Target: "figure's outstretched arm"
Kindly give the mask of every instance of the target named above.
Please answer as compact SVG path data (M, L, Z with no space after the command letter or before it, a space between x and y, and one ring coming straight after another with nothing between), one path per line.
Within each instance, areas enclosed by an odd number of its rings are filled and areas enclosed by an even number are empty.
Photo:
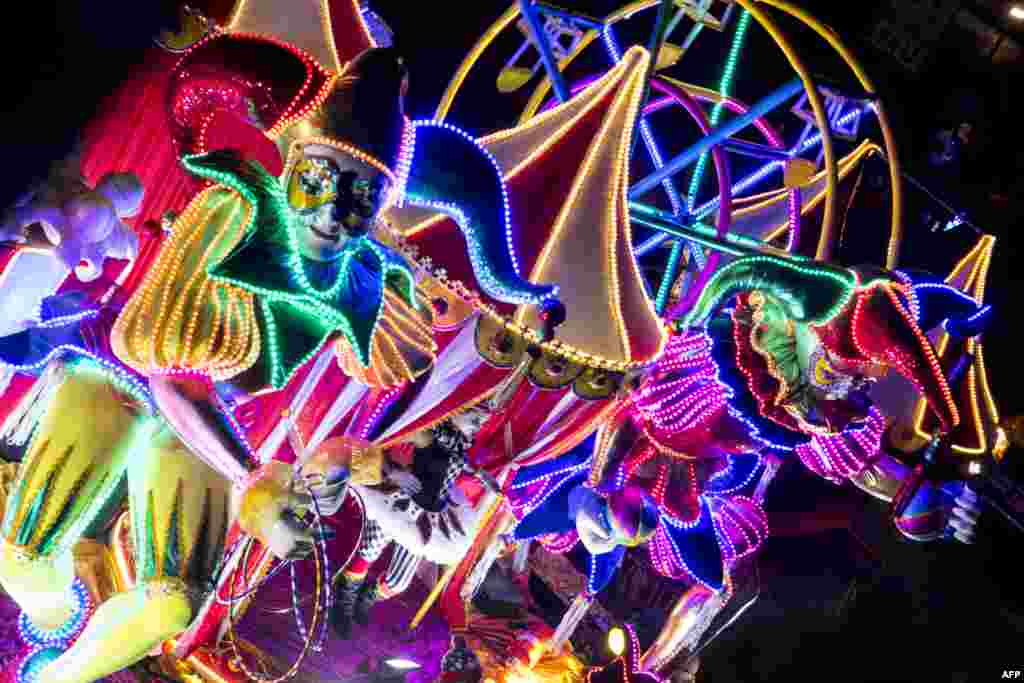
M247 532L258 538L279 558L290 558L304 555L312 548L313 536L299 524L291 512L307 509L311 503L311 497L293 489L293 472L287 464L275 461L257 468L227 422L228 407L222 406L218 394L204 381L185 376L157 375L149 380L154 399L163 416L193 454L231 481L240 500L239 524Z
M693 586L679 598L659 636L641 658L641 668L646 671L657 672L672 662L684 649L691 650L698 642L713 618L725 605L728 599L724 594L717 593L698 583Z
M184 376L166 374L150 377L150 384L154 398L163 416L195 455L228 479L238 488L244 488L252 470L247 453L225 424L222 407L217 396L204 381Z
M933 541L952 536L961 542L972 543L980 510L976 497L963 482L950 482L944 485L920 478L918 472L883 451L874 461L848 479L858 488L874 497L891 504L899 498L901 503L894 512L892 521L901 534L909 539L921 542Z
M858 473L851 476L849 480L858 488L872 496L887 503L892 501L903 483L911 475L911 468L884 452Z

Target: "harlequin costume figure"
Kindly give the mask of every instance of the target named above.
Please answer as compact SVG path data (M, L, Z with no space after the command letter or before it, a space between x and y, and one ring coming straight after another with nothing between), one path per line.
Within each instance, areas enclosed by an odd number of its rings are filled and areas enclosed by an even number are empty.
M228 416L232 407L256 392L283 387L294 371L329 342L346 373L366 385L387 386L414 379L429 368L433 358L429 308L417 296L414 274L396 254L370 236L379 211L398 198L403 180L427 193L441 194L448 175L444 159L430 158L444 150L442 129L417 156L425 169L412 178L402 178L402 154L412 156L412 137L401 107L407 74L400 58L390 49L370 49L334 76L294 49L251 35L217 34L188 53L172 76L171 121L189 171L209 183L176 221L146 280L112 323L113 315L91 334L112 348L108 361L148 381L151 391L128 397L103 374L76 371L59 384L7 506L0 579L37 624L55 627L66 621L72 572L68 550L128 474L138 586L103 603L75 645L41 674L43 680L89 682L131 664L188 627L220 557L233 500L239 501L239 524L281 559L305 552L313 540L292 512L310 504L298 490L291 468L276 462L258 468ZM10 350L5 362L21 366L44 361L61 350L46 339ZM478 258L477 265L523 291L540 289L501 269L501 253ZM83 319L68 315L59 322L71 337L83 331ZM325 482L311 491L317 497L335 495L338 482ZM452 133L452 144L483 153ZM287 155L283 166L273 143ZM486 224L466 227L485 234Z
M926 333L942 325L954 337L970 338L980 333L990 318L991 309L950 288L935 285L931 276L864 268L841 268L824 264L802 265L765 257L740 258L715 275L686 321L693 326L703 325L710 339L720 381L729 388L729 411L745 419L748 434L764 448L793 452L813 471L834 482L848 480L872 494L890 502L904 482L880 443L887 426L881 411L872 404L871 386L892 372L914 385L935 418L937 437L951 432L962 421L952 387L954 366L943 367ZM943 534L943 514L927 515L930 531L921 526L923 519L894 517L900 532L919 541L937 538Z
M866 393L876 379L892 370L916 384L945 431L959 420L946 375L924 333L945 321L946 329L974 335L987 312L968 298L905 275L791 263L772 258L752 257L730 263L714 278L684 326L670 337L663 356L649 367L638 386L589 441L555 460L521 469L509 487L509 496L519 520L512 537L516 542L534 538L555 552L565 552L580 541L590 552L588 592L606 585L612 573L595 571L606 557L591 550L626 526L601 511L600 491L638 489L647 492L658 512L648 533L651 563L660 574L695 583L686 608L691 616L677 619L659 643L651 661L664 661L697 626L696 612L707 613L717 593L725 594L732 562L755 550L768 531L765 515L756 501L771 477L764 455L793 453L816 472L834 481L848 480L886 501L911 480L909 468L899 465L881 447L887 422ZM938 539L953 516L954 496L924 486L894 520L900 531L914 540ZM568 630L579 611L573 606L562 620ZM603 509L614 512L610 495Z
M971 336L980 331L989 312L969 297L908 274L795 263L769 257L749 257L734 261L718 273L631 399L629 408L608 424L593 457L602 479L643 486L655 494L664 521L651 545L651 562L662 575L694 579L694 586L679 601L668 624L644 659L650 671L668 664L683 646L692 646L728 597L728 579L734 561L753 551L769 530L758 503L777 466L761 467L792 453L814 472L836 483L847 481L889 503L908 490L906 506L892 508L896 528L913 541L937 540L964 514L956 497L963 485L916 487L912 472L886 451L883 438L888 421L871 401L870 388L890 371L913 383L931 410L942 434L951 430L960 419L947 375L925 333L941 324L954 335ZM657 463L656 476L641 475L650 463Z
M394 597L406 591L424 560L446 565L458 560L471 542L478 512L470 503L459 487L460 482L475 475L469 466L468 451L475 436L489 415L486 405L480 405L460 413L414 436L410 444L411 460L406 467L391 462L380 485L354 486L363 506L365 516L361 543L354 559L342 572L331 616L332 625L339 637L350 638L353 621L362 625L368 624L370 608L377 601ZM375 581L367 581L368 570L390 544L392 551L388 567Z

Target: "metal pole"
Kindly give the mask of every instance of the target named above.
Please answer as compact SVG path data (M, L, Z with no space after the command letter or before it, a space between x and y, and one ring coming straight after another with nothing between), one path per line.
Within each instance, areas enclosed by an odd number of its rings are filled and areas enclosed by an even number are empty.
M545 32L542 26L536 9L533 4L532 0L520 0L521 11L525 20L536 43L556 95L562 103L571 98L570 92L561 73Z
M668 301L669 296L678 274L678 269L682 255L683 242L677 240L674 244L664 272L662 278L655 301L655 307L656 311L659 315L663 314Z
M724 239L717 238L717 228L700 222L681 223L665 212L651 206L636 202L630 202L630 216L631 220L670 236L685 236L687 240L691 234L698 235L704 240L711 239L717 240L716 244L727 245L732 249L744 248L751 252L768 253L788 258L793 260L806 261L806 257L793 254L772 246L764 241L744 235L727 233ZM701 241L694 237L693 241Z
M698 159L702 153L719 144L773 110L805 88L800 79L794 79L757 103L746 113L723 124L675 158L670 161L661 169L641 180L630 189L629 196L632 200L642 196L655 187L663 180L674 175Z
M680 7L677 11L676 15L672 18L667 27L665 32L666 40L686 15L686 11L685 7Z
M634 223L665 233L670 236L694 242L714 250L738 257L747 256L767 252L767 247L762 250L737 244L708 235L703 234L695 229L669 225L664 221L652 218L634 216L630 217ZM792 256L786 252L784 256ZM777 252L782 250L772 250Z
M669 11L673 4L673 0L661 0L654 29L650 39L648 48L650 55L650 62L644 82L643 93L641 97L641 103L646 103L650 90L650 80L654 72L659 55L666 33L667 24L670 18ZM634 127L631 145L630 158L634 154L638 136L636 127Z

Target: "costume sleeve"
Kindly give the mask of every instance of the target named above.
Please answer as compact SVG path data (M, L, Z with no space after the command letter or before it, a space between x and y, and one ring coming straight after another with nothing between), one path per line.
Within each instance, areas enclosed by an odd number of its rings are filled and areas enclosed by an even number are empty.
M228 379L252 367L259 357L261 340L253 296L231 285L212 281L207 274L207 265L221 261L237 244L252 221L253 207L236 192L222 186L215 186L200 193L177 220L141 286L128 301L113 330L112 343L115 355L142 375L169 369L188 369L204 372L216 380Z
M552 533L566 533L575 529L575 521L570 512L570 497L577 486L582 480L582 476L578 476L566 480L556 489L551 492L543 502L524 516L514 530L514 535L517 540L525 540Z
M373 387L389 387L415 380L431 367L436 355L437 347L434 341L430 303L425 294L395 264L400 260L397 254L387 253L383 267L391 269L385 279L382 306L370 347L370 367L363 366L345 338L340 336L334 347L340 366L345 373L360 383ZM389 249L381 244L380 249Z
M590 555L590 567L587 590L590 595L597 595L608 585L621 565L625 552L625 547L617 546L613 551L596 555Z

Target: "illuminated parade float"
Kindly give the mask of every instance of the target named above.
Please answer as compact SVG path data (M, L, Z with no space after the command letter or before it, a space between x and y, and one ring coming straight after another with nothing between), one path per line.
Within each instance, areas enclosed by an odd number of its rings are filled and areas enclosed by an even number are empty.
M480 38L452 78L431 120L409 120L404 98L417 68L391 47L391 31L372 8L349 0L241 0L182 8L179 31L162 34L143 68L104 102L71 157L6 213L0 229L0 416L3 442L0 577L16 644L2 670L11 682L77 683L154 676L190 682L313 680L338 673L337 662L372 661L361 675L477 682L686 680L702 647L757 599L757 551L770 533L764 498L784 462L793 461L836 485L857 487L890 509L891 524L915 542L972 542L979 512L1010 485L993 473L1010 441L990 390L981 336L992 314L984 295L995 239L986 234L945 273L901 269L902 179L892 127L868 75L836 34L785 0L637 0L600 19L526 0L513 4ZM867 162L887 167L891 208L873 265L845 263L842 244ZM815 33L849 68L842 83L819 83L779 25L783 17ZM747 98L737 79L753 32L769 36L789 73ZM474 136L458 127L468 82L486 80L512 126ZM629 618L655 597L664 609L652 628ZM689 56L710 41L728 56L719 66ZM651 36L631 45L639 26Z

